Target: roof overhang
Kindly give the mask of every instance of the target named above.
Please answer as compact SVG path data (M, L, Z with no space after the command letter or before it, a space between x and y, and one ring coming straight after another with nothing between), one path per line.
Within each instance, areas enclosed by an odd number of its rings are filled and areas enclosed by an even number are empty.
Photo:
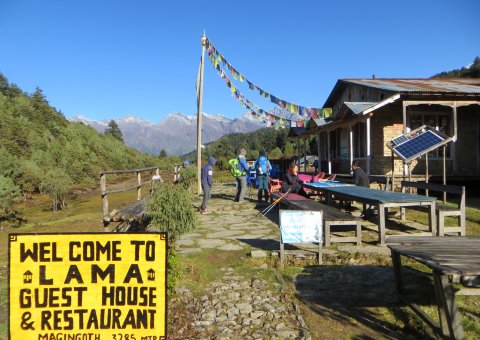
M325 132L333 130L344 127L350 126L358 122L364 121L373 115L373 111L377 110L398 100L401 96L400 94L396 94L390 97L389 97L384 100L372 105L366 105L366 108L362 110L356 112L352 110L353 115L343 117L339 119L335 119L313 128L307 129L303 129L303 131L297 131L295 135L293 135L289 132L289 137L299 137L311 135L315 135L321 132Z
M376 110L384 106L392 103L400 99L401 95L398 93L394 95L390 97L389 97L382 101L363 111L362 114L367 114Z

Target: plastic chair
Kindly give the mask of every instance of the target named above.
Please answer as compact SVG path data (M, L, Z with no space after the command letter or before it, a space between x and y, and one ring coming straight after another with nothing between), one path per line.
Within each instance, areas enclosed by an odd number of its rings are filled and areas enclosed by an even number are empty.
M323 179L325 175L325 172L322 172L318 173L318 174L314 176L314 180L312 181L316 182Z
M304 188L305 192L310 196L318 196L322 195L322 192L317 190ZM323 180L324 176L325 176L325 172L321 172L314 176L313 182L317 182Z
M334 180L336 178L336 174L330 174L332 175L328 176L326 180Z
M301 173L297 174L298 179L303 180L301 181L307 182L307 183L312 181L312 175L304 174L299 174Z
M282 181L278 179L270 178L269 176L269 196L272 192L277 191L278 191L281 189L282 185Z

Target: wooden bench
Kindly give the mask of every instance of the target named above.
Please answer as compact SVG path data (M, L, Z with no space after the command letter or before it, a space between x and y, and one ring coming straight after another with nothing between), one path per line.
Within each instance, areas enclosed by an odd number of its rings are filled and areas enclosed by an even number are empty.
M406 192L406 188L413 188L428 191L440 192L454 195L456 197L455 202L457 206L453 206L437 204L436 209L438 232L438 236L444 236L445 233L458 233L462 236L466 236L465 192L465 187L463 186L446 185L431 183L406 181L402 181L401 184L402 192ZM445 227L445 216L453 216L458 218L458 226L452 227ZM401 216L404 220L404 209L401 209Z
M288 193L279 203L290 208L300 210L319 211L323 211L324 233L325 246L329 246L332 242L353 242L361 246L361 218L353 216L351 214L341 211L336 208L317 201L312 200L296 194ZM332 227L340 226L351 226L355 226L355 236L349 237L350 236L334 237L331 236ZM275 192L276 193L272 193L272 199L278 199L283 194Z

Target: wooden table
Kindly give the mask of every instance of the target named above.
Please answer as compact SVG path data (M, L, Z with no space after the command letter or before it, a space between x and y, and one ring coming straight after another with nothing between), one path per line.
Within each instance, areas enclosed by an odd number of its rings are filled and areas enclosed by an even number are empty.
M480 287L480 238L466 237L441 237L419 236L392 236L387 239L387 246L391 249L391 253L398 295L401 300L406 303L426 322L437 332L446 338L463 339L464 335L459 313L455 300L455 293L449 280L449 276L464 278L469 278ZM433 272L434 288L439 315L440 325L427 316L418 306L408 301L405 296L404 279L402 275L401 256L409 257L429 267ZM479 288L466 288L472 291L468 295L480 295Z
M429 228L433 236L436 235L436 226L435 197L424 196L404 193L380 190L357 186L348 185L340 186L327 186L314 183L303 183L306 188L322 191L327 197L327 202L331 201L333 195L337 199L351 201L355 201L367 204L374 205L378 208L378 218L377 222L379 235L379 245L385 245L385 238L386 234L385 230L387 214L386 209L394 207L419 206L425 206L429 207L428 211L429 217Z

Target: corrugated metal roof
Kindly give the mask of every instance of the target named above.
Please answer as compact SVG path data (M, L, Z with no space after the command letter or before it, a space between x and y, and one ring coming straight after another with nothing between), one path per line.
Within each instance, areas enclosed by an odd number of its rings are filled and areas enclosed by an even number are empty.
M383 79L374 78L370 79L341 79L346 82L390 91L401 92L421 92L470 93L480 93L480 78L441 78L419 79Z
M319 126L324 125L330 122L331 120L332 119L318 118L314 118L310 119L313 120L315 122L316 126Z
M365 110L377 104L376 102L344 102L343 104L349 108L355 115L361 113Z

